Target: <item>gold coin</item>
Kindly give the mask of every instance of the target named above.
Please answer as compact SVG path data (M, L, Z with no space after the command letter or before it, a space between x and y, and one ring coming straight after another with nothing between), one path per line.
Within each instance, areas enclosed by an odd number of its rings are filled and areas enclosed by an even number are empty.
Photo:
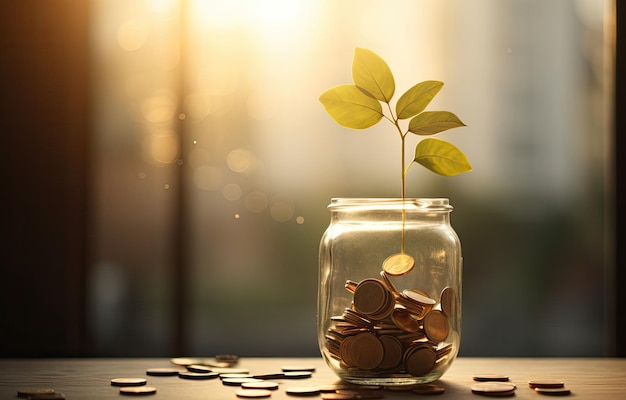
M433 310L426 315L423 322L424 326L424 330L426 335L428 339L436 343L442 342L448 337L449 331L449 326L448 321L441 311Z
M415 263L413 257L407 254L403 253L398 253L390 256L386 258L383 262L383 270L390 275L394 276L398 276L405 275L413 269Z
M471 391L474 393L489 396L509 396L514 395L515 389L515 385L511 383L499 382L481 382L471 386Z

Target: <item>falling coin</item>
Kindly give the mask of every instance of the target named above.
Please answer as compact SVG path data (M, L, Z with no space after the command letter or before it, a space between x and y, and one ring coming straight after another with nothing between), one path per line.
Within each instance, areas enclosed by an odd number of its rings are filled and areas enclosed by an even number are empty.
M390 256L385 259L383 263L383 270L390 275L395 276L400 276L406 274L412 270L414 266L414 261L413 257L407 254L403 253L398 253Z

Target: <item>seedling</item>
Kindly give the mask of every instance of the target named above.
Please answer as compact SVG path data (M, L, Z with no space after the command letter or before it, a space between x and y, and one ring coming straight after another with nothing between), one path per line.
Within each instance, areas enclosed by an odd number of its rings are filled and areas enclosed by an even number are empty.
M404 200L406 193L406 178L410 167L416 163L420 164L431 171L444 176L451 176L471 171L472 167L463 152L447 141L430 137L420 140L416 146L413 159L406 166L405 155L406 139L409 133L420 136L433 136L447 130L466 125L454 114L447 111L423 111L442 88L443 82L432 80L420 82L409 89L397 100L394 111L391 101L395 93L395 80L389 67L383 59L372 51L361 48L355 48L352 69L353 84L343 84L330 89L323 93L319 99L329 115L340 125L348 128L360 130L371 127L384 118L396 128L401 142L401 196ZM409 119L407 127L403 129L400 122Z

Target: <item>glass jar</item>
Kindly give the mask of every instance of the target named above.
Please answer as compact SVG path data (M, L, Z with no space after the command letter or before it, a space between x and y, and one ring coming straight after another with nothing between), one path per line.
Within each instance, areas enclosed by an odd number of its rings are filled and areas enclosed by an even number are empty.
M461 326L461 290L462 256L459 238L450 224L451 204L444 198L377 199L361 199L335 198L328 207L331 213L330 224L321 238L319 260L318 314L318 340L323 359L339 377L348 382L363 385L401 386L432 382L442 376L455 359L459 349Z

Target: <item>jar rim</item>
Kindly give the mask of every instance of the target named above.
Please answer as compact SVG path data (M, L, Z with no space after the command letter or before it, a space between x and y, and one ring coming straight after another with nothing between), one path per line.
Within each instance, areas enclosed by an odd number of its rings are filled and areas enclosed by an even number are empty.
M361 210L398 209L433 212L434 211L442 211L449 212L453 210L448 198L356 198L332 198L330 203L327 208L332 211L343 211L348 210L357 211Z

